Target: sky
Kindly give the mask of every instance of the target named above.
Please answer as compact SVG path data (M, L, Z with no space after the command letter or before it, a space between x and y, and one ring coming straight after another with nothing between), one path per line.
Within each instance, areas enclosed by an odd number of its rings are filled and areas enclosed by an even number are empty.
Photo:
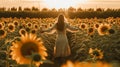
M31 7L34 6L39 8L40 9L44 8L44 7L52 9L50 8L57 8L55 9L63 8L67 8L71 6L76 8L80 7L84 9L89 8L111 8L115 9L120 8L120 0L0 0L0 7L7 7L5 8L17 7L22 6L23 8L27 7Z

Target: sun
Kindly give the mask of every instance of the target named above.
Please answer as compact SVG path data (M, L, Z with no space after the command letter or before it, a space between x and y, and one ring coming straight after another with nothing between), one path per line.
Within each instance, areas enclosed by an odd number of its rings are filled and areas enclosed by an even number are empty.
M46 7L51 8L59 9L60 8L68 8L72 6L73 7L78 7L79 4L82 4L87 2L87 0L45 0L43 1L46 6Z

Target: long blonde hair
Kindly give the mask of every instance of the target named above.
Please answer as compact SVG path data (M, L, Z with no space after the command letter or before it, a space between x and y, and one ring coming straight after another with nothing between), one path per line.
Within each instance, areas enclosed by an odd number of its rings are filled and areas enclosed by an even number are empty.
M57 30L60 31L64 31L65 23L64 15L62 14L61 13L58 17L58 20L56 26L57 26Z

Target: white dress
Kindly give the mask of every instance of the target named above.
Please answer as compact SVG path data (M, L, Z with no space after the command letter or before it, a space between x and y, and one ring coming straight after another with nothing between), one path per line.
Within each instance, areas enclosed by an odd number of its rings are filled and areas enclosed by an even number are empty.
M71 53L70 47L68 41L66 34L66 30L70 31L71 32L75 32L79 29L69 26L66 22L65 24L65 28L63 32L62 30L62 32L57 30L56 28L56 24L55 24L50 28L46 30L45 31L45 32L49 32L54 29L56 30L57 34L56 40L54 48L54 56L57 57L65 57L70 55Z

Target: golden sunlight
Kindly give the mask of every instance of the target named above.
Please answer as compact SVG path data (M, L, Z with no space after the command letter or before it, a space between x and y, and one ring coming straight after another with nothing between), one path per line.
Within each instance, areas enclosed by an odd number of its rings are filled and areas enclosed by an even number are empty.
M80 4L83 4L87 2L87 0L44 0L44 4L46 4L46 7L51 8L57 8L55 9L64 8L68 8L72 6L72 7L76 7Z

